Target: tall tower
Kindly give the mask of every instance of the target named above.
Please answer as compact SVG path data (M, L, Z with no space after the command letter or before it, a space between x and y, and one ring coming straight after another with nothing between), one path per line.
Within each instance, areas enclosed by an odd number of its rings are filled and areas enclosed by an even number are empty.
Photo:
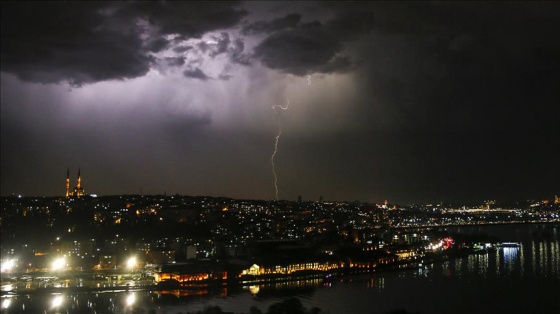
M70 180L69 167L67 170L67 175L65 183L66 193L66 197L69 197L70 191Z
M80 169L79 167L78 174L77 185L76 187L79 191L81 188L81 178Z
M81 172L79 167L78 173L78 177L77 181L76 190L75 196L80 197L84 195L83 190L81 186Z

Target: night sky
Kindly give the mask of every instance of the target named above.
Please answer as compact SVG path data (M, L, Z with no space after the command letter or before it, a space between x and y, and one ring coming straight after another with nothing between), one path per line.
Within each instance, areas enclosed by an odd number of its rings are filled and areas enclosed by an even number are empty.
M253 199L276 199L271 159L279 126L282 131L275 160L280 199L326 200L404 203L437 202L481 202L487 199L505 200L548 199L560 194L560 2L544 2L244 2L37 2L14 1L1 3L1 195L50 196L63 195L66 172L69 167L73 186L80 167L85 191L102 195L133 194L176 194L218 196ZM271 106L289 104L287 111Z

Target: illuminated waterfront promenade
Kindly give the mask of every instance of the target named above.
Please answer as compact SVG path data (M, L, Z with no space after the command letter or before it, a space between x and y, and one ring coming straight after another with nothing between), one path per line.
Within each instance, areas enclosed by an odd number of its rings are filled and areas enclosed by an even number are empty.
M169 313L193 313L211 305L218 305L226 311L237 313L247 313L251 305L265 311L268 306L288 296L296 296L309 308L318 306L326 313L336 314L349 313L370 313L372 308L376 309L375 313L384 313L401 307L410 312L429 313L526 313L530 311L537 313L557 313L560 309L555 297L560 291L560 244L558 231L546 240L534 238L544 230L548 230L545 225L498 225L479 227L459 227L463 233L490 234L519 244L519 247L505 247L490 251L426 264L423 268L408 268L400 271L374 272L335 277L329 279L319 278L243 285L229 284L224 285L156 290L149 285L126 288L127 280L108 282L106 289L83 290L67 288L56 291L40 289L30 293L4 293L1 299L7 313L67 312L72 313L128 313L134 310L147 312L165 310ZM465 305L464 295L477 295L477 301ZM441 291L449 291L446 302L441 302ZM494 298L506 298L508 302L488 303ZM121 287L108 287L114 283Z

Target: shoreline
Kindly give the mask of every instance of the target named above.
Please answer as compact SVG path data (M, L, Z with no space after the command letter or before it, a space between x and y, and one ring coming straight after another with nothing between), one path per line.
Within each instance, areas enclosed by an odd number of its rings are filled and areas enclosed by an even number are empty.
M460 224L435 225L413 226L392 226L389 228L400 229L416 229L435 228L458 227L486 227L490 226L511 225L521 225L542 224L546 225L553 224L558 224L560 227L560 219L553 221L517 221L505 222L487 223L489 222L482 223Z
M407 270L418 269L419 261L407 261L409 262L397 263L390 265L385 265L371 269L342 269L334 271L309 274L295 274L288 276L270 277L244 281L242 278L238 278L226 280L217 280L198 283L188 283L173 287L164 285L153 284L139 285L134 286L130 285L119 285L103 287L82 286L56 287L42 287L19 290L1 291L0 296L30 296L60 294L79 294L136 292L188 291L213 290L236 288L248 288L254 286L260 286L274 284L280 284L304 281L313 281L317 280L321 283L329 282L334 279L346 278L357 275L370 275ZM432 258L429 260L424 260L421 264L439 263L457 257L444 254L438 258Z
M371 275L404 270L418 269L419 264L424 265L444 262L448 260L486 253L474 250L464 250L456 248L434 255L414 260L401 262L388 265L378 265L373 268L344 268L331 271L303 274L294 274L287 276L252 278L246 278L251 280L243 281L243 278L218 279L201 282L188 282L178 286L162 285L153 282L147 283L148 279L141 279L139 284L114 284L110 286L93 286L103 283L107 285L107 281L96 281L91 278L84 281L89 281L87 286L44 287L4 290L0 291L0 296L15 296L61 294L76 294L136 292L140 291L147 292L170 291L185 291L216 290L222 288L239 288L264 285L295 282L305 280L318 280L325 283L335 278L344 278L355 275ZM516 225L525 224L550 225L559 224L555 222L510 222L508 223L497 224L455 225L458 226L467 227L503 225ZM18 284L6 279L1 284L5 285ZM69 276L64 279L60 279L58 283L68 280ZM74 280L80 277L73 277ZM30 273L20 273L28 275ZM147 282L142 284L142 280Z

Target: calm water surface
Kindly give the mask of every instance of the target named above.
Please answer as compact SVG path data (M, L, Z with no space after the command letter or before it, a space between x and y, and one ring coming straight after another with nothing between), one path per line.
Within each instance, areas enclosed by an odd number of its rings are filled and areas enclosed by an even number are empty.
M429 265L425 268L339 278L328 283L318 280L313 280L269 286L223 289L211 292L211 296L184 291L178 296L178 291L165 293L141 292L111 292L95 294L18 296L8 298L4 295L2 301L10 303L1 311L8 313L180 313L195 312L211 305L218 305L225 311L246 314L253 305L265 312L270 305L292 296L299 298L306 308L319 307L325 313L333 314L346 313L384 313L400 309L416 313L560 313L560 229L547 225L503 225L479 227L455 227L448 231L472 234L485 234L498 237L502 241L513 241L522 243L520 248L502 248L494 252L474 255ZM57 307L53 302L56 297L61 303Z

